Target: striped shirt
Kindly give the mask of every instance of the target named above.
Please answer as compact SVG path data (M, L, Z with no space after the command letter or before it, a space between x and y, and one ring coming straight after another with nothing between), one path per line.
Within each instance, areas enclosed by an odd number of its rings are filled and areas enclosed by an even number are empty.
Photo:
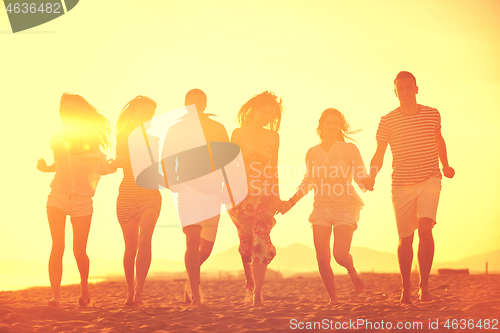
M401 112L399 107L381 118L376 136L376 140L390 143L393 159L392 186L401 186L417 184L426 180L434 176L441 178L441 173L439 167L438 153L435 142L435 132L441 128L441 120L440 115L437 109L420 105L420 112L414 115L407 115Z

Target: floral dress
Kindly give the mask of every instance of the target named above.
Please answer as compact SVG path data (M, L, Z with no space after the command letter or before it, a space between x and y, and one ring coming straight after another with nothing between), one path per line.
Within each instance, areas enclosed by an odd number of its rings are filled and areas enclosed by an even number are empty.
M242 139L240 146L245 164L245 169L247 174L248 188L248 195L242 202L228 212L237 229L240 241L239 252L242 258L243 264L247 262L269 264L276 254L276 250L270 239L270 233L276 222L274 217L275 207L275 197L271 194L271 190L275 184L274 178L270 177L272 164L271 163L274 150L275 140L271 139L269 146L263 150L258 150L247 140L245 140L244 129L241 129Z

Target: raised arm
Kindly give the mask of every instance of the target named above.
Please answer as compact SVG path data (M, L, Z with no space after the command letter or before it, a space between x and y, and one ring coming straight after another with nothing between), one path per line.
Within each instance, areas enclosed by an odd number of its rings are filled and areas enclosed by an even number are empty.
M454 169L450 167L448 161L446 145L440 129L437 129L435 133L435 138L436 146L438 153L439 159L443 167L443 172L446 178L453 178L455 174L455 173Z

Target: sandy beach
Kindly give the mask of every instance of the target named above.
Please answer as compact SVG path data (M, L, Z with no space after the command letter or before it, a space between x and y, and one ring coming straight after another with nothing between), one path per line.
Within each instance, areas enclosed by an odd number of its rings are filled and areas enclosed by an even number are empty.
M266 297L264 307L254 308L245 299L245 291L242 280L213 280L201 281L205 304L200 308L191 308L182 302L183 281L148 280L145 287L145 304L140 307L127 307L123 305L125 294L125 283L112 281L96 283L89 287L97 308L78 308L79 285L63 286L61 305L59 309L46 306L46 301L51 297L50 287L36 287L23 290L0 292L0 333L11 332L269 332L296 331L333 331L337 329L356 332L484 332L500 330L500 275L453 275L446 276L432 275L430 281L433 301L424 303L417 300L417 290L418 276L414 275L414 291L413 304L403 306L399 304L400 280L398 274L360 274L367 288L359 297L355 292L347 275L336 275L336 284L340 303L332 307L326 307L328 299L320 278L308 276L266 281L264 292ZM480 319L482 328L477 327ZM448 320L449 328L445 327Z

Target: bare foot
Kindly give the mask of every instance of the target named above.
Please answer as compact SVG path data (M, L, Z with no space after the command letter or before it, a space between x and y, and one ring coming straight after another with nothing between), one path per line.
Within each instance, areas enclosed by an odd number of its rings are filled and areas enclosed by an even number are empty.
M249 303L253 302L253 291L247 289L246 292L245 299L244 297L244 302Z
M245 284L246 289L250 290L248 291L253 291L254 289L254 283L253 279L249 280L246 280L246 286Z
M139 305L143 305L143 302L142 295L136 295L134 298L133 303L136 303L134 304L141 306Z
M138 305L143 305L143 289L141 288L136 288L135 293L133 300L133 302L137 304Z
M254 285L253 272L252 267L250 263L244 263L243 266L244 266L244 270L246 281L245 287L250 291L253 291L254 289Z
M419 300L422 301L432 301L432 297L430 294L428 287L420 287L419 290Z
M326 305L330 307L335 305L338 304L338 300L336 297L335 299L331 299L329 303Z
M133 301L125 301L124 305L128 307L135 307L139 305Z
M93 304L90 299L90 295L89 293L88 286L81 286L81 290L80 294L79 305L82 306L91 307L96 305L90 305L88 304ZM87 301L84 301L85 300Z
M411 288L403 288L402 290L400 302L402 304L412 304L411 299Z
M187 280L184 287L184 294L183 292L184 303L191 303L192 301L190 283L189 285L189 280Z
M190 305L190 307L194 307L198 308L201 307L202 304L200 299L196 300L193 300Z
M362 293L365 287L364 283L362 281L356 271L352 272L354 273L349 273L350 278L357 293L360 294Z
M133 293L127 293L126 299L124 304L127 306L136 306L132 303L134 303L133 298Z
M47 305L51 307L59 308L59 299L57 299L53 297L50 301L47 302Z
M90 298L86 301L85 301L80 297L78 302L80 307L94 307L96 306L94 300L93 302Z
M201 283L199 289L200 300L202 301L206 298L205 297L204 293L201 287Z
M253 280L253 274L252 265L248 262L244 262L243 265L243 270L245 273L245 277L246 281L245 284L245 288L246 288L251 291L255 288L255 284Z
M261 293L254 293L253 306L256 307L261 307L263 306L263 302L262 295Z

